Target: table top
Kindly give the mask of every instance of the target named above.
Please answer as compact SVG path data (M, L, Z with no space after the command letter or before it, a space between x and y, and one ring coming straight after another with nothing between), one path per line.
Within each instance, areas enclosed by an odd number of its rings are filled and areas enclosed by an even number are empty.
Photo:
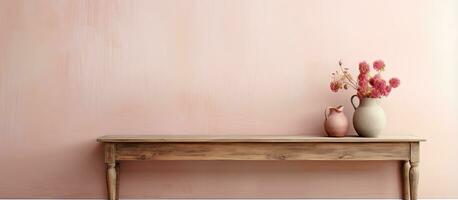
M356 136L340 137L327 137L292 135L107 135L97 138L97 142L138 142L149 143L172 142L188 143L199 142L213 142L217 143L230 142L304 142L360 142L366 143L377 142L421 142L426 140L424 139L413 136L383 136L375 138L360 137Z

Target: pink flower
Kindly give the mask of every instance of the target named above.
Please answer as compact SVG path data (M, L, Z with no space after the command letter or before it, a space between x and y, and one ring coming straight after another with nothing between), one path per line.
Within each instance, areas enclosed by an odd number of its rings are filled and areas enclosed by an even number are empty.
M370 67L368 63L365 61L363 61L359 63L359 70L361 74L366 74L370 71Z
M397 88L400 84L400 80L397 78L391 78L389 81L389 85L393 88Z
M357 96L361 99L365 97L367 97L367 89L368 89L367 87L363 88L364 87L359 87L357 91Z
M330 87L333 92L338 92L341 87L341 83L338 81L333 81L330 83Z
M386 81L380 78L374 77L373 78L373 85L370 96L372 98L379 98L386 93L387 93L386 88Z
M358 90L357 95L359 99L363 99L365 96L363 92L359 91Z
M359 81L358 84L358 88L363 88L363 89L368 87L369 85L367 81Z
M372 63L372 67L366 61L359 62L359 74L356 80L350 75L348 68L342 68L342 62L339 62L340 70L331 73L331 78L330 87L333 92L337 92L341 90L355 88L357 92L356 93L360 99L365 98L380 98L388 96L391 92L393 88L397 88L400 84L400 80L397 78L393 78L388 81L382 78L381 74L385 67L385 62L381 60L377 60ZM377 73L373 76L368 73L370 73L371 68Z
M358 77L358 86L361 87L367 87L368 85L367 74L360 74Z
M378 90L383 91L385 89L386 85L386 81L382 79L376 79L373 86Z
M375 88L371 90L371 92L370 97L373 98L380 98L381 97L381 93L377 88L376 90Z
M375 81L379 79L381 79L381 77L380 73L378 73L375 75L370 79L369 80L370 85L373 86L374 86Z
M373 67L376 71L383 71L385 66L385 65L384 61L380 60L376 60L375 62L374 60Z
M358 81L362 81L367 80L367 74L364 74L362 73L358 75Z
M388 96L390 94L392 87L388 85L388 86L385 87L383 91L383 95L385 96Z

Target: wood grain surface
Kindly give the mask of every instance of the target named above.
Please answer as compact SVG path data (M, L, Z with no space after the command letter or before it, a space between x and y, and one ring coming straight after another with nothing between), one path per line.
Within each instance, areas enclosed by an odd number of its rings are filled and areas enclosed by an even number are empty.
M307 143L300 143L296 142L292 143L248 143L243 143L125 143L117 144L116 160L408 160L410 157L410 147L409 143L318 143L313 142Z
M384 136L376 138L358 137L342 137L338 138L334 137L317 137L305 136L283 135L108 135L97 138L97 142L153 142L157 143L164 142L294 142L357 142L415 142L424 141L426 140L413 136Z
M419 143L424 140L412 137L393 137L389 139L377 138L366 139L357 137L340 138L345 140L341 141L337 138L329 138L325 139L317 137L283 136L222 136L218 137L190 135L184 136L130 136L103 136L97 140L104 143L105 161L107 165L107 188L109 200L119 200L119 161L128 161L163 160L235 161L252 161L257 160L261 161L276 160L329 161L363 161L392 160L403 161L401 170L403 182L403 200L417 200L419 176L418 164L419 160ZM103 141L108 138L107 142Z

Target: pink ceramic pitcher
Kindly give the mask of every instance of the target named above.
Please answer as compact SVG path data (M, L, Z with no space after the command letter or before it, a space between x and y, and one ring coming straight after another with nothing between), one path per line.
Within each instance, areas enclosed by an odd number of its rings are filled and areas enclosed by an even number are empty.
M332 137L342 137L346 135L348 131L349 124L347 118L343 112L344 107L343 106L340 106L336 107L330 107L326 108L325 113L325 120L324 127L327 134ZM328 113L329 110L329 115Z

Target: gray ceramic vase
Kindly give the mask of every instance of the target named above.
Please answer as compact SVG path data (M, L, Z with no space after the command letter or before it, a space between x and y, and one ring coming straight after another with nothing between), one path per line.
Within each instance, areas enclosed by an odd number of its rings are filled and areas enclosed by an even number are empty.
M358 107L355 106L354 99L357 95L351 96L351 102L355 110L353 117L353 124L355 129L359 136L366 137L378 137L382 132L385 126L386 122L386 117L384 111L380 105L380 98L366 98L360 99Z

